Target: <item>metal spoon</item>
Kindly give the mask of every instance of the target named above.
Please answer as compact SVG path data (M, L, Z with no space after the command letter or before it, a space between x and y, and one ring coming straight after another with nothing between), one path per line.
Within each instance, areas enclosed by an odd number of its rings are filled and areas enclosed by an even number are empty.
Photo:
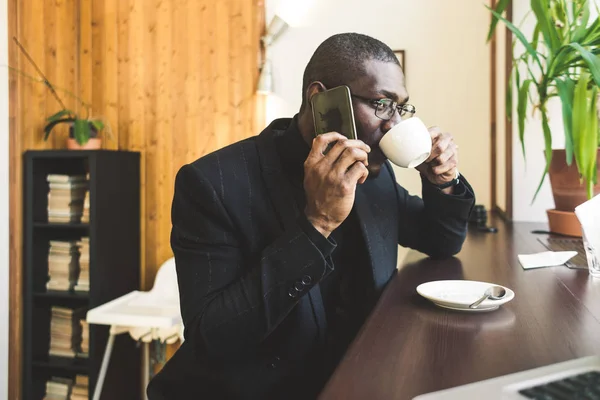
M487 289L482 297L470 305L469 308L474 309L478 307L482 302L488 298L492 300L500 300L506 295L506 291L503 287L499 286L492 286Z

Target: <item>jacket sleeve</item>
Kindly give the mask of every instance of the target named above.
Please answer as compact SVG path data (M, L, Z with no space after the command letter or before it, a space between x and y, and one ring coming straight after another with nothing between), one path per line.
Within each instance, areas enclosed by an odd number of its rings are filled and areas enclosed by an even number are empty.
M400 245L414 249L435 258L446 258L457 254L461 249L466 237L469 216L475 202L474 190L462 175L453 195L447 195L424 178L422 178L422 198L412 196L401 186L397 184L397 189L399 204L399 212L398 241Z
M172 210L171 245L175 256L182 315L185 327L185 338L211 356L224 358L253 348L266 338L290 312L301 297L325 275L332 266L330 255L336 245L319 234L305 218L299 218L296 225L273 240L258 254L250 254L241 245L239 234L215 190L195 165L186 165L177 173Z

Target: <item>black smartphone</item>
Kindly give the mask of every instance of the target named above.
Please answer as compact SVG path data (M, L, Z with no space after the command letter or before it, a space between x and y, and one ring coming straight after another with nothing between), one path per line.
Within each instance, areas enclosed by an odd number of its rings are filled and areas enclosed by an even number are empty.
M335 131L345 136L350 139L357 139L356 128L351 98L350 87L343 85L313 95L311 99L313 117L316 135L322 134Z

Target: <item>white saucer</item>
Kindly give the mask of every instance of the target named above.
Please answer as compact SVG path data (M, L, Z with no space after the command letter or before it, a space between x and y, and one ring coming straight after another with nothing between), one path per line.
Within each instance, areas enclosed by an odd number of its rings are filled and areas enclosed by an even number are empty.
M499 309L499 306L482 308L479 307L474 309L468 308L462 308L452 307L438 303L433 302L435 303L434 304L440 307L452 310L460 311L465 312L486 312L493 311Z
M501 285L496 285L502 287L506 290L506 294L501 300L493 300L487 299L480 304L478 308L470 310L469 305L479 299L489 287L497 284L484 282L464 280L445 280L443 281L434 281L425 283L418 286L416 290L422 296L428 299L438 306L455 310L464 311L477 312L492 311L497 309L502 305L512 300L515 294L512 290Z

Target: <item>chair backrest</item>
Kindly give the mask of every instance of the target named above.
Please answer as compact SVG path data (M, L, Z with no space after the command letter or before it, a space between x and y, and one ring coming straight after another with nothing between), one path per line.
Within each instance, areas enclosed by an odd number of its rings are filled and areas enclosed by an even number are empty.
M179 304L179 299L178 284L175 263L175 258L170 258L163 263L159 269L156 275L153 287L150 291L155 295L159 296L165 300L165 302L170 302Z

